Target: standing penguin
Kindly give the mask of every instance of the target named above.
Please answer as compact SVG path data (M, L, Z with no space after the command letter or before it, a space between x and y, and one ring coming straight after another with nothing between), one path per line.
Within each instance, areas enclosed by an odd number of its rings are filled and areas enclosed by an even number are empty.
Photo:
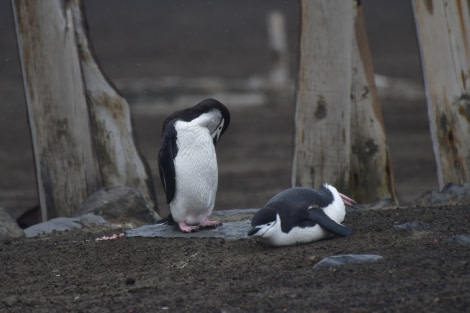
M214 206L218 182L218 170L215 147L221 136L229 126L230 120L230 114L227 108L217 100L207 99L190 108L175 112L166 118L163 124L163 135L158 158L160 175L166 195L166 199L170 209L170 216L156 223L177 223L180 230L184 232L190 232L203 227L218 226L220 222L208 220Z
M351 229L340 224L344 220L345 214L345 205L354 207L355 201L348 197L338 192L334 186L324 184L318 191L307 187L296 187L285 190L274 196L266 203L265 207L257 212L252 219L252 227L247 236L259 236L270 245L277 246L284 246L311 242L319 240L327 236L332 233L342 236L346 236L352 233Z

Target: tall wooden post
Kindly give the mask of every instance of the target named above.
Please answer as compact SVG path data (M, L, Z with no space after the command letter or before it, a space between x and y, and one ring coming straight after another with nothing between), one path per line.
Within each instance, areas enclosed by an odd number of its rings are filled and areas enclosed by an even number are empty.
M134 135L129 106L126 100L120 95L103 74L95 60L88 36L88 31L83 11L82 0L69 0L73 16L80 59L91 120L93 127L93 136L95 140L97 157L104 186L116 186L123 185L135 187L141 192L149 206L149 213L156 219L160 219L153 208L157 207L155 191L150 170L145 159L140 155L134 140Z
M20 55L29 120L32 136L40 202L43 220L57 216L71 216L80 203L90 193L98 189L102 184L99 168L90 131L91 127L76 44L74 26L70 10L67 9L64 1L38 1L14 0L13 5L16 24L18 44Z
M354 36L352 53L352 72L351 101L352 105L351 124L351 159L350 186L353 197L363 202L373 202L389 198L396 203L397 201L390 156L386 142L385 128L374 80L374 73L365 24L362 6L358 5L356 9L354 28Z
M72 216L82 201L103 186L125 185L137 188L147 200L149 212L157 219L156 203L151 174L135 147L129 109L126 102L106 80L97 65L90 51L80 0L54 0L42 1L12 0L30 125L32 134L38 184L38 188L43 220L58 216Z
M459 184L470 181L470 44L470 10L468 1L458 0L441 1L423 0L412 0L413 4L423 69L431 135L437 168L438 180L440 188L451 182Z
M292 181L293 185L318 187L323 182L331 183L343 192L349 193L361 202L373 202L388 198L396 201L391 165L385 138L384 125L377 97L372 66L361 7L358 1L330 0L303 0L301 4L300 58L298 80L297 84L295 149Z
M317 187L326 181L344 192L349 192L350 154L350 141L351 103L350 99L351 77L351 63L353 32L354 1L334 0L301 0L300 56L297 89L295 119L296 128L292 183L296 185Z

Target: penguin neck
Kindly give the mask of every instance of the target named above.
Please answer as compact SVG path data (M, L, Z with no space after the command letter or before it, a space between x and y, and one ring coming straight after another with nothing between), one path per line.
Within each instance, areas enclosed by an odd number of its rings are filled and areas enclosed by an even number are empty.
M324 211L330 218L338 223L340 223L344 220L345 214L345 207L344 203L336 189L330 188L329 189L333 196L333 202L323 209Z
M188 126L198 126L203 127L208 129L209 133L211 133L216 130L216 129L220 122L222 118L220 111L214 109L210 111L202 114L196 118L188 122Z
M209 130L205 127L194 123L181 121L177 121L175 124L175 129L177 132L177 142L179 153L185 153L185 151L192 151L193 147L204 147L203 151L209 150L214 152L215 154L215 150Z

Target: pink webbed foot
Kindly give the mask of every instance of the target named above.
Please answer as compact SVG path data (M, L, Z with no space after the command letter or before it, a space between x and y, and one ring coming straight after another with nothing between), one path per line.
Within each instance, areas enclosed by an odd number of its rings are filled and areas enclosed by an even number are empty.
M199 228L199 226L195 226L186 224L185 222L178 222L178 226L181 231L187 233L194 232L192 231L197 231Z
M207 227L216 227L222 224L220 223L222 222L210 220L207 218L205 218L199 225L199 226L204 228Z

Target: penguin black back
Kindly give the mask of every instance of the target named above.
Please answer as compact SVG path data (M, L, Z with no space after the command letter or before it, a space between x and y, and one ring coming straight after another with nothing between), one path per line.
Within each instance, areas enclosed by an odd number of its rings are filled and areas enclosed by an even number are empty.
M174 127L168 127L164 129L163 138L160 146L159 153L159 170L160 176L166 195L167 203L170 203L174 196L175 190L175 178L176 176L174 164L174 159L178 152L178 147L176 143L176 131Z
M294 208L299 208L303 207L307 208L311 205L314 204L319 207L325 207L332 203L334 199L333 195L330 190L323 186L318 190L314 190L310 188L304 187L296 187L290 188L279 193L272 197L266 204L266 206L282 206Z

